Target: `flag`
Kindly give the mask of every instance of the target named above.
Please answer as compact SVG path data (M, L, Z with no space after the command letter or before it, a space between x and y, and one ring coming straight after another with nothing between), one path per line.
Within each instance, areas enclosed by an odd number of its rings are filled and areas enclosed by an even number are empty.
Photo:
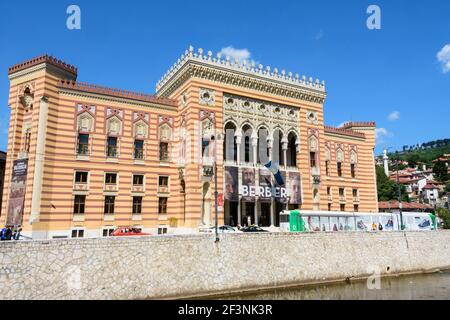
M274 163L273 164L271 160L270 162L265 165L265 167L269 169L269 170L274 176L276 181L279 186L284 186L284 181L278 166L278 164Z

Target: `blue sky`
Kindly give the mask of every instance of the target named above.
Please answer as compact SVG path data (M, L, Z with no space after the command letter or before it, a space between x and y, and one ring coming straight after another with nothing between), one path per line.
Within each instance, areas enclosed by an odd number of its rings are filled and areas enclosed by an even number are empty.
M325 106L325 121L327 125L337 126L346 121L376 121L379 135L377 154L385 146L396 148L441 138L449 138L450 100L450 2L445 0L417 1L342 0L318 1L197 1L193 2L169 1L50 1L0 1L0 14L0 150L6 150L9 109L7 105L8 89L7 67L43 53L51 54L79 68L79 81L144 92L154 93L157 81L189 45L217 52L230 46L262 64L326 80L328 96ZM66 9L71 3L81 7L81 30L67 30L66 25ZM367 7L376 3L381 9L381 30L370 30L366 27Z

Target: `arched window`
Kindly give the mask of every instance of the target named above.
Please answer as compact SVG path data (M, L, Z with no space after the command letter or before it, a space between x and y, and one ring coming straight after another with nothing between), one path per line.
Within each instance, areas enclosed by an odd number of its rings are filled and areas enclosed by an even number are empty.
M169 149L170 145L169 145L171 137L171 128L166 124L164 124L159 127L159 157L160 161L169 161Z
M292 132L288 134L288 139L287 158L287 166L297 167L296 158L296 142L297 138L295 134Z
M269 160L269 146L267 142L268 135L268 131L266 128L262 127L258 130L257 156L257 162L262 164L266 164ZM263 156L263 159L260 158Z
M232 122L228 122L225 126L225 134L223 148L224 148L223 152L224 160L233 161L237 161L237 146L235 136L236 131L236 127Z
M244 141L243 148L243 158L246 163L252 162L253 158L252 153L251 142L252 128L248 125L246 125L242 128L243 132Z

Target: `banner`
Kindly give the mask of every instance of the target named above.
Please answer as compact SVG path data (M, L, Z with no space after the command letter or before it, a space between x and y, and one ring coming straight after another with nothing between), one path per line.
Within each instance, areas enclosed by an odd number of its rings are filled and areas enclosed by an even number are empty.
M242 181L241 192L243 201L250 202L254 202L255 200L255 170L252 168L242 168Z
M272 179L272 174L268 169L262 168L259 171L259 186L264 188L265 189L267 188L272 189L272 182L271 177ZM265 193L259 195L259 198L261 202L266 202L270 203L271 201L271 196Z
M238 202L239 200L238 187L239 189L238 176L238 168L236 167L225 167L225 182L224 199L233 202Z
M287 198L288 194L288 190L286 188L282 187L279 189L282 191L285 191L280 194L280 196L275 195L276 201L280 202L281 203L287 203L288 199ZM284 184L286 181L286 171L280 171L279 174Z
M22 224L24 208L24 204L26 181L27 175L28 159L22 159L20 160L15 160L13 163L12 177L10 187L10 191L8 211L8 215L6 224L11 226L18 225Z
M289 172L289 193L288 191L289 197L289 204L300 205L301 203L301 188L300 173L298 172Z

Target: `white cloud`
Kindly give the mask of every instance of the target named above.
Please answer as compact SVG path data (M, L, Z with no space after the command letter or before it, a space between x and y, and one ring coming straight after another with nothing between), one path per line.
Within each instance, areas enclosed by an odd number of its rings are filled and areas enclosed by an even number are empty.
M384 128L376 128L375 131L375 138L379 139L380 138L385 137L383 136L388 136L389 134L388 130Z
M438 60L441 64L443 73L447 73L450 72L450 44L446 44L437 54L437 58Z
M384 139L384 138L392 135L387 129L383 128L376 128L375 130L375 134L376 144L381 144L385 142Z
M400 117L400 112L398 111L395 111L391 112L388 116L388 120L391 121L395 121L399 119Z
M226 56L230 56L233 60L237 58L239 62L250 59L251 55L250 51L247 49L237 49L232 46L227 46L229 47L222 48L220 51L221 54Z

